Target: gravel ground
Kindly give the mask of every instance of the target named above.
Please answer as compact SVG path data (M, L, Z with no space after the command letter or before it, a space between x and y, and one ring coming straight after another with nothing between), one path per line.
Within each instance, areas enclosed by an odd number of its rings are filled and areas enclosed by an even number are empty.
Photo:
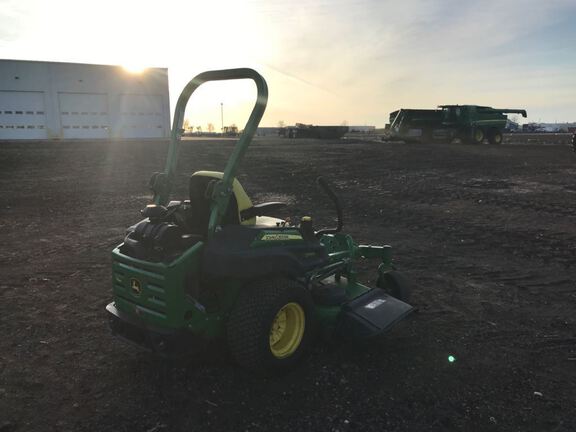
M0 252L0 431L343 431L576 431L576 296L574 264L576 252L576 159L563 136L541 143L517 134L503 146L413 145L374 142L259 139L250 147L239 178L255 201L283 200L291 204L285 216L314 215L317 224L330 223L333 216L330 204L314 186L315 177L322 174L336 184L345 207L345 229L361 242L393 244L397 264L418 286L412 302L420 311L377 342L361 346L317 345L302 366L289 376L272 379L254 378L234 365L222 345L199 347L196 355L173 362L164 362L114 339L109 333L104 308L111 298L110 250L121 241L126 227L139 220L139 211L151 198L146 186L150 174L163 168L167 143L0 143L0 222L2 245ZM233 141L184 141L180 168L187 175L198 169L222 169ZM362 262L364 283L374 283L376 267Z

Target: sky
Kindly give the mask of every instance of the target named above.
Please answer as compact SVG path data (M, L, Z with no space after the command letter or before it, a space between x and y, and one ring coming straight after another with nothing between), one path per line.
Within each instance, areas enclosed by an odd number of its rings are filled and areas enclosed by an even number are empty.
M383 128L390 112L400 108L432 108L442 104L475 104L506 108L524 108L529 112L526 121L557 122L576 121L576 0L291 0L137 0L51 0L0 0L0 58L123 65L133 67L168 67L172 110L182 88L195 75L206 70L239 67L253 67L268 81L270 97L261 126L301 123L325 125L372 125ZM255 98L255 86L249 81L204 84L192 98L186 115L192 125L215 124L219 129L222 103L225 125L236 124L242 129Z

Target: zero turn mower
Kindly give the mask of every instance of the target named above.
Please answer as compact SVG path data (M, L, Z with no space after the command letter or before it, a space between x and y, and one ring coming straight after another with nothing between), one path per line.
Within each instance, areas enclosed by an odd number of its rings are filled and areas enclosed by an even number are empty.
M342 233L342 211L336 196L324 180L319 179L319 184L335 204L338 216L338 227L315 230L311 217L303 217L297 226L272 216L285 204L274 202L254 205L235 176L239 165L255 133L266 106L268 94L266 81L251 68L203 72L189 82L178 99L165 171L153 174L150 185L154 193L153 203L141 211L144 219L128 229L124 242L113 250L113 302L107 305L111 328L115 335L159 353L169 355L184 351L199 339L224 338L234 359L242 366L259 373L272 374L288 371L305 356L318 334L345 339L357 340L378 336L411 313L414 309L408 304L409 284L392 266L390 246L357 245L350 236ZM227 162L224 172L200 171L189 177L189 196L179 201L169 201L174 182L186 104L194 91L204 82L251 78L257 86L257 100L244 130ZM379 259L377 288L370 288L358 283L355 261L362 258Z

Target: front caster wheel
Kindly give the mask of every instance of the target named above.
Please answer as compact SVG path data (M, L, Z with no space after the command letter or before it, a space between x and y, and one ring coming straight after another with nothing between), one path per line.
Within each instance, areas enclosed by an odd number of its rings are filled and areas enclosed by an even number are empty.
M409 279L401 273L397 271L390 271L379 276L376 285L390 295L408 304L411 296L413 285Z

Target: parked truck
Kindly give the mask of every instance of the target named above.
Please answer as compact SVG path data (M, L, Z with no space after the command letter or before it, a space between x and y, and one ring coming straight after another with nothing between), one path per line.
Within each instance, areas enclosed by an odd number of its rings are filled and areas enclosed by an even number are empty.
M492 144L500 144L503 138L502 133L508 120L506 114L520 114L524 117L528 116L526 111L521 109L499 109L490 107L474 105L441 105L436 109L401 109L390 113L389 122L385 127L386 131L384 140L398 140L420 142L451 142L457 139L464 143L481 144L486 139Z

